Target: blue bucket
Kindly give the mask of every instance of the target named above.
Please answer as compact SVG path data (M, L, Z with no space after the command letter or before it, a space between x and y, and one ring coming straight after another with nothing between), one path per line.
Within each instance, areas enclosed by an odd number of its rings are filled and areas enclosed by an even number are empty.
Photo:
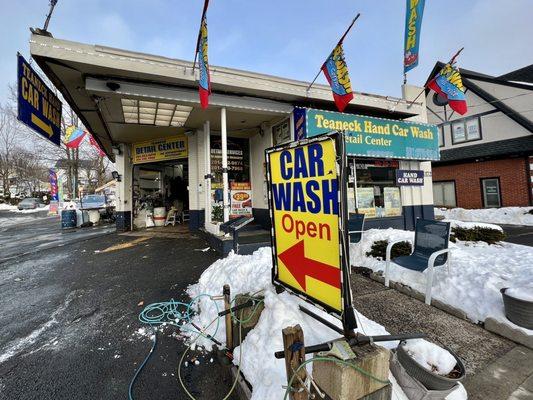
M77 223L77 219L76 210L62 210L61 215L62 229L65 229L76 228Z

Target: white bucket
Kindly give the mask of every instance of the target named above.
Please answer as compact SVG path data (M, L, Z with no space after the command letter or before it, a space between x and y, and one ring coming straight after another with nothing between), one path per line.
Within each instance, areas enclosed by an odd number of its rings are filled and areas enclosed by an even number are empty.
M154 210L153 215L153 219L155 226L164 226L167 212L165 207L155 207Z
M99 210L88 210L88 215L89 221L93 223L94 224L98 224L98 223L100 219L100 214Z

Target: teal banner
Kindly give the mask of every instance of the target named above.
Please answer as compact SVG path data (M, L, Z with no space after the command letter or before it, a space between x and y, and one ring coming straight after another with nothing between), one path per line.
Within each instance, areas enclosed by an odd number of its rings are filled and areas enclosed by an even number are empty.
M312 137L334 131L345 132L346 150L348 155L378 158L386 158L420 160L439 160L438 128L434 125L412 122L386 119L312 109L305 109L305 137ZM295 111L301 113L302 109L298 107Z

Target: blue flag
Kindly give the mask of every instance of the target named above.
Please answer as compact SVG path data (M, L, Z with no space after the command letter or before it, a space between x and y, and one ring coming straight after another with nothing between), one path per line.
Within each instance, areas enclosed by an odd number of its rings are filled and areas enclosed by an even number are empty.
M419 57L419 47L421 27L425 2L425 0L406 0L405 38L404 53L404 73L405 73L417 66Z

